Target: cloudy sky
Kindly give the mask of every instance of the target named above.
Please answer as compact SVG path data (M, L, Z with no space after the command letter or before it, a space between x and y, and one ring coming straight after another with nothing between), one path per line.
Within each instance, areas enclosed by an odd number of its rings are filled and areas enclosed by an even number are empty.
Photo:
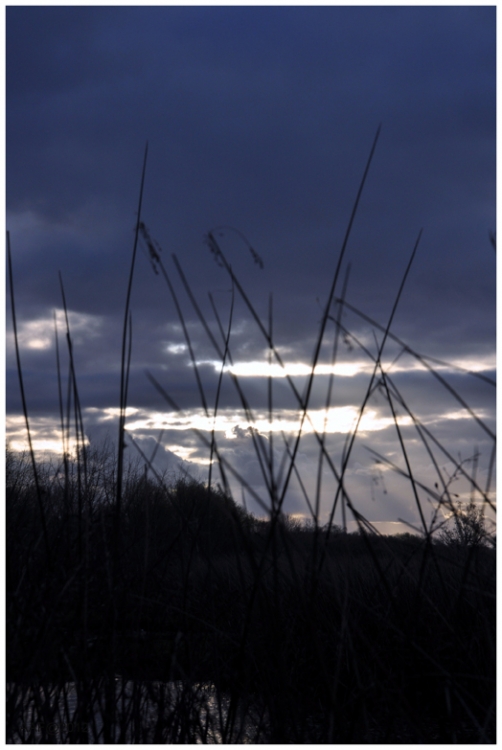
M166 275L151 256L144 236L139 241L131 295L132 345L127 421L129 456L138 455L130 437L150 456L162 431L154 465L176 472L181 464L197 477L207 478L211 429L223 460L247 483L243 492L231 468L227 469L236 497L261 514L256 494L266 506L272 476L282 495L299 426L312 358L354 202L379 124L381 131L333 293L337 299L347 278L343 316L332 302L284 506L286 512L304 514L319 496L321 517L329 512L347 445L345 488L351 504L383 530L398 529L398 519L420 523L411 483L389 465L408 471L393 416L393 406L414 475L428 489L447 486L465 500L471 496L461 471L475 472L478 485L486 490L494 429L495 327L495 252L488 235L495 230L495 7L7 7L7 228L10 232L21 360L35 448L48 454L61 451L54 320L56 314L64 380L68 370L59 271L63 279L86 433L92 445L116 438L123 322L145 145L149 145L141 216ZM7 316L7 437L16 449L25 442L10 312ZM393 403L383 385L368 399L353 443L350 436L373 376L375 360L420 229L424 229L382 355ZM185 290L172 255L177 259L214 341L210 339ZM231 329L219 395L216 401L232 301L232 283L225 261L235 277ZM431 490L417 490L428 521L434 504ZM200 391L176 304L181 309L204 395ZM176 412L146 375L153 376L181 410ZM225 257L217 257L206 241L210 231ZM441 381L410 350L444 362L427 361ZM275 354L266 343L271 319ZM319 466L320 445L324 440L326 457ZM343 523L339 502L335 521Z

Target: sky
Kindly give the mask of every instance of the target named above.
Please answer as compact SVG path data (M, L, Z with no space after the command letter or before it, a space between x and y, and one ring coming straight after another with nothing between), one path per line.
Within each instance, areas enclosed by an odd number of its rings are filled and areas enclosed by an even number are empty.
M6 224L10 235L20 356L34 446L39 455L57 458L62 452L54 322L56 318L64 390L69 372L60 273L63 283L86 436L92 447L117 438L122 336L145 147L148 151L141 215L146 231L138 241L130 303L132 333L126 442L130 459L155 453L154 467L173 475L185 470L204 482L208 477L212 429L236 499L259 516L267 511L272 476L287 513L308 517L318 498L320 519L329 517L346 446L346 522L355 529L352 506L385 533L420 526L420 511L407 474L409 461L428 524L437 505L435 483L469 501L472 492L461 471L475 472L478 486L487 488L495 427L495 253L489 235L495 231L495 6L304 6L109 6L10 6L6 8ZM15 358L10 296L7 292L6 433L12 448L23 449L26 437ZM285 485L314 353L356 196L378 128L382 127L339 270L291 476ZM419 231L423 230L380 356L390 395L375 364ZM217 347L213 345L189 297L172 256L176 258ZM178 412L153 383L152 377L179 407ZM412 352L435 358L427 367ZM224 256L211 252L209 232ZM228 354L221 362L231 315ZM364 402L364 411L353 442L351 436ZM334 522L344 523L340 500ZM382 385L366 400L369 385ZM275 353L266 340L271 326ZM335 300L345 296L343 314ZM211 481L223 481L216 467Z

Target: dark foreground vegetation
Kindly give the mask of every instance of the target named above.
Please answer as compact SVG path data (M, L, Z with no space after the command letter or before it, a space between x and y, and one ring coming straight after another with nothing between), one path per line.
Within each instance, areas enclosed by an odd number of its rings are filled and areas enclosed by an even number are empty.
M376 134L333 277L303 395L289 376L285 377L302 425L309 421L314 373L330 331L331 366L335 364L339 339L345 339L371 359L373 371L354 427L339 456L327 448L326 431L311 430L318 452L318 483L313 499L304 494L309 523L292 522L283 512L293 478L305 491L297 459L302 433L273 447L283 455L275 464L271 440L249 428L267 497L260 497L221 453L215 434L196 432L209 454L208 485L185 476L161 477L140 450L141 463L124 461L127 396L132 340L129 303L138 241L141 236L154 268L166 283L184 332L205 415L217 417L221 382L230 359L234 297L238 298L264 338L271 361L284 366L272 337L272 305L265 325L252 305L213 233L208 234L209 249L232 283L232 301L226 329L213 303L212 327L202 313L176 257L177 284L173 284L141 216L141 187L135 240L124 316L117 448L90 449L85 435L69 324L66 316L68 382L63 385L56 327L57 379L61 416L62 461L50 464L37 461L31 446L30 427L17 335L11 255L8 241L10 295L20 388L30 451L24 456L7 450L6 479L7 742L138 743L249 742L286 743L491 743L495 741L495 539L485 526L496 510L491 487L495 458L495 434L445 380L435 361L418 354L389 331L421 235L416 242L388 321L383 326L351 308L369 324L377 346L374 355L342 323L346 282L340 297L336 296L346 245L377 139ZM403 478L421 520L417 535L379 536L350 495L347 480L352 450L366 405L378 390L389 408L397 446L390 459L371 450L383 466ZM447 395L476 422L486 444L493 444L481 484L477 453L470 463L452 454L409 407L381 358L390 338L444 387ZM181 288L222 365L215 398L206 392L177 294ZM266 521L254 518L232 499L230 478L261 506ZM425 480L416 478L406 443L409 437L422 448L432 475ZM247 424L253 425L253 413L240 381L230 376ZM159 382L149 377L163 403L179 413L183 411ZM351 535L333 523L339 519L355 521L359 531ZM320 478L326 468L336 490L326 490ZM461 499L450 490L457 479L465 482ZM274 412L270 378L267 405L271 425ZM408 434L401 430L397 412L409 418ZM480 373L467 373L493 388L494 381ZM331 376L324 408L334 403ZM430 524L421 505L434 505ZM262 259L248 246L255 263Z
M209 491L202 484L183 477L166 486L146 479L138 464L126 472L119 536L114 523L116 463L111 452L88 456L87 485L79 488L78 464L54 465L39 466L50 555L46 551L30 462L9 452L7 458L7 741L128 741L191 742L205 737L222 741L317 742L493 742L495 713L495 552L484 544L464 544L459 537L433 544L411 535L388 537L310 528L286 519L265 522L248 515L220 491ZM138 691L135 711L133 699L115 692L117 675ZM169 700L153 688L160 683L177 683L177 695ZM64 711L70 682L78 697L74 713ZM208 699L203 685L211 685L212 711L200 714ZM106 705L100 725L91 717Z

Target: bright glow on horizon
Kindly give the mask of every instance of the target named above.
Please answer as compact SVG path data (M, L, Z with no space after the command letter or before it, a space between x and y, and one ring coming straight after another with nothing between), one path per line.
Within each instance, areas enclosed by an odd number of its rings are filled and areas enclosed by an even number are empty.
M254 421L247 422L241 410L221 409L216 416L206 416L200 409L188 410L180 414L173 412L147 411L133 407L127 407L126 431L132 434L154 433L162 430L180 432L190 432L194 430L207 434L213 431L231 441L249 434L250 429L265 436L271 433L297 434L300 427L300 416L298 410L286 409L274 414L271 423L266 410L254 411ZM310 409L303 425L302 434L313 434L314 430L321 434L348 434L355 428L359 413L359 407L349 405L328 409ZM61 452L60 424L57 418L29 419L33 442L37 451ZM360 421L358 430L360 434L382 431L394 425L393 416L380 414L373 408L367 408ZM13 415L6 418L6 434L8 442L14 450L26 450L27 444L23 415ZM84 410L93 422L103 424L118 421L119 409L112 407L104 409L90 407ZM424 420L426 424L471 419L470 415L463 410L440 413L433 419ZM412 418L402 414L398 419L399 426L413 426ZM177 451L170 445L168 449L178 453L184 449L179 445ZM481 409L477 411L480 418L487 417Z
M47 437L32 437L32 446L35 454L53 454L58 457L62 457L62 444L61 439L56 438L52 439ZM8 440L8 446L12 451L21 453L29 451L29 445L26 437L21 439L14 439ZM75 439L71 437L69 445L69 450L70 456L75 456L77 447ZM86 440L86 446L90 445L87 439Z
M255 361L238 363L224 367L224 372L229 372L239 377L264 377L283 378L287 376L309 376L311 372L311 366L302 362L286 363L283 368L278 364L270 364L267 362ZM333 374L345 377L350 377L355 375L362 370L359 364L347 364L334 364L334 366L319 363L314 370L315 375L326 375Z
M118 419L120 415L120 409L117 407L109 407L104 409L100 409L93 407L90 408L85 411L92 412L98 414L101 412L102 416L98 421L108 421ZM133 416L141 411L138 408L127 406L125 412L126 418L132 416Z
M222 370L241 378L253 377L262 378L308 377L312 370L311 365L304 362L285 362L283 368L277 363L270 364L265 360L252 360L245 362L237 362L231 365L226 365ZM365 358L348 363L322 364L317 364L313 373L317 376L333 375L341 377L351 377L361 374L372 374L375 368L374 363ZM496 368L496 360L492 354L475 359L467 358L454 359L447 365L432 364L434 370L440 372L457 372L456 368L478 373L487 372L493 372ZM405 361L402 357L395 362L393 357L387 362L385 358L382 364L384 371L390 374L413 372L429 372L426 366L416 359L410 360L409 355ZM212 365L218 374L221 370L221 362L214 360L198 360L197 365ZM173 353L180 353L181 345L176 350L172 349Z
M198 410L181 415L174 413L152 413L127 423L127 430L132 433L149 430L174 430L178 431L195 430L210 432L214 429L218 433L224 433L228 439L235 439L235 427L243 433L251 429L266 436L269 432L283 432L296 435L300 427L300 417L296 410L283 410L282 415L274 418L270 423L266 413L257 413L252 423L246 422L240 413L225 411L219 412L215 418L202 414ZM309 410L309 418L304 421L302 433L311 434L315 431L319 432L347 434L354 429L360 409L352 406L333 407L326 413L324 409ZM359 433L378 431L385 429L394 423L392 417L379 417L375 410L369 408L364 413L359 425ZM400 426L407 426L413 424L409 416L402 416L397 418Z

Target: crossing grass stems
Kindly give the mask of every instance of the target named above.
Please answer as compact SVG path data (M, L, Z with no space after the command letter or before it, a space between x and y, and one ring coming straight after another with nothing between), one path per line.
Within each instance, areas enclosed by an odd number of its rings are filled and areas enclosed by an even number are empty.
M491 488L496 437L438 371L441 362L421 355L395 337L390 330L421 235L416 242L388 321L382 325L346 302L347 276L339 297L335 296L349 237L378 138L378 130L366 165L323 312L306 387L302 394L289 374L285 379L297 404L300 429L292 441L282 435L282 463L277 467L278 439L270 432L267 442L253 429L249 431L266 490L265 496L248 483L218 443L216 432L196 431L210 458L208 482L159 472L125 428L132 339L129 303L138 241L144 242L155 270L164 280L175 305L190 354L204 414L217 418L224 376L231 378L249 425L255 418L242 381L225 366L233 363L230 345L235 297L243 302L269 349L269 362L285 366L273 336L272 301L265 325L221 248L216 229L207 234L207 246L232 283L232 303L227 325L211 299L217 329L206 319L177 258L173 258L177 281L167 272L159 248L141 217L147 150L144 159L136 230L124 316L118 443L94 448L86 443L64 288L61 278L69 367L65 398L56 321L57 376L63 449L60 461L38 461L33 450L18 341L10 237L8 241L9 282L17 363L29 448L25 455L6 449L7 621L7 741L12 742L246 742L329 743L378 742L493 742L495 737L495 535L487 530L486 515L495 511ZM384 395L392 414L405 469L373 449L374 458L407 480L421 521L419 533L382 536L362 513L346 482L352 451L366 405L377 389ZM477 477L477 457L469 462L455 459L412 410L381 362L387 340L395 339L468 411L494 443L485 487ZM374 367L356 424L338 459L329 450L325 424L321 433L314 428L310 408L315 369L331 323L334 331L331 365L335 364L341 337L366 354ZM221 364L214 406L209 402L179 298L183 289ZM408 415L436 473L427 484L415 476L397 412ZM315 496L308 496L297 461L304 425L310 426L320 454ZM343 324L343 309L349 309L384 333L375 355ZM293 481L302 489L309 521L298 522L283 511ZM327 522L321 523L321 475L326 466L337 484ZM261 507L263 517L255 517L231 496L236 484ZM462 476L472 488L468 507L455 501L453 482ZM162 402L182 414L182 410L163 383L148 375ZM428 525L422 506L424 493L436 503L436 513ZM138 460L124 461L125 440L137 446ZM438 452L454 467L448 478L439 468ZM269 422L274 414L272 379L268 384ZM330 376L325 405L327 413L334 389ZM357 532L347 534L347 517L357 523ZM264 263L256 251L248 245L254 263Z

